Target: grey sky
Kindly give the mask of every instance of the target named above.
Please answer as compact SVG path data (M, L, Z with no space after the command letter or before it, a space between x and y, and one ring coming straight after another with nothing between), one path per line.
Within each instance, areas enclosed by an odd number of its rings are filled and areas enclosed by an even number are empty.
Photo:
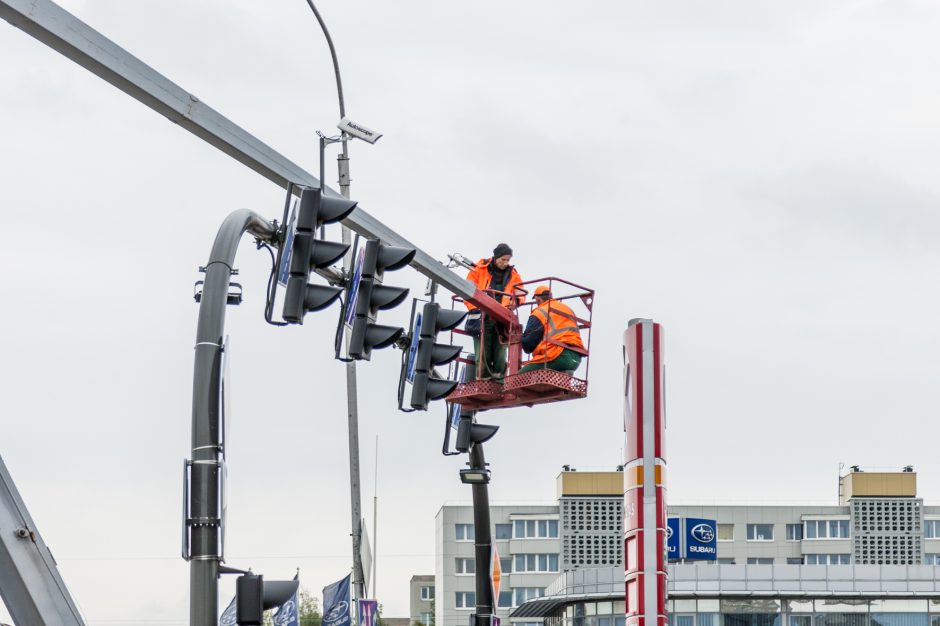
M503 428L486 450L494 473L492 498L551 500L560 465L614 467L622 444L621 334L629 318L650 315L665 326L668 370L668 488L671 501L835 501L838 462L895 468L914 463L925 499L940 500L940 470L934 438L938 402L938 212L940 8L926 1L734 2L449 3L320 2L339 51L349 116L386 134L377 145L351 144L352 194L373 214L439 259L456 250L477 259L507 240L524 278L556 274L598 288L589 399L491 415ZM192 353L196 315L191 290L222 218L240 206L278 218L283 191L4 22L0 30L0 206L8 234L0 253L3 301L1 451L90 625L186 622L189 569L179 558L181 460L189 456ZM262 323L262 300L269 262L246 241L237 259L247 299L227 317L233 347L234 421L229 457L229 558L272 577L290 577L299 566L304 586L314 592L346 573L350 546L343 368L330 357L335 312L309 315L303 328L277 329ZM338 114L328 51L305 1L72 0L66 7L211 106L315 173L315 129L332 130ZM440 456L442 409L407 416L393 409L399 352L384 351L360 368L363 503L371 524L375 437L379 436L379 597L388 616L406 616L409 576L433 571L434 514L445 500L469 499L457 476L461 461ZM410 269L387 277L420 293L425 281ZM403 310L383 317L403 323ZM335 179L334 152L326 170Z

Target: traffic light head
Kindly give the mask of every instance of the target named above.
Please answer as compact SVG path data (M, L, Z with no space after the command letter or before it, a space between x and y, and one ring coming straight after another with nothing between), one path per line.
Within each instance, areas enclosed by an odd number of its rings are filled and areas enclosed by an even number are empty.
M316 232L320 226L338 221L349 215L358 206L356 202L337 196L325 195L321 189L307 188L302 191L289 267L289 275L285 297L283 317L289 323L301 323L306 312L323 309L339 298L342 290L337 287L307 284L312 270L329 266L339 260L349 248L347 244L317 239Z
M457 385L458 381L437 378L432 375L434 366L448 364L459 356L462 347L436 343L437 334L454 328L461 323L467 312L443 309L436 303L428 303L423 307L417 350L415 355L411 405L413 409L426 410L429 401L442 398L450 393Z
M282 605L296 593L299 585L299 580L283 581L264 581L262 576L249 573L238 577L236 581L236 620L238 624L245 626L261 626L263 622L263 612Z
M350 298L353 299L354 315L349 345L349 356L355 359L366 360L370 359L372 349L379 349L392 345L404 332L403 328L376 324L375 320L379 310L391 309L402 303L409 293L407 288L395 287L382 284L384 272L399 269L407 265L414 257L417 251L413 248L406 248L387 245L377 240L368 240L364 250L359 274L359 283L351 286Z
M458 452L468 453L472 445L485 442L492 438L498 430L499 426L474 423L472 417L462 415L459 423L456 437L455 448Z

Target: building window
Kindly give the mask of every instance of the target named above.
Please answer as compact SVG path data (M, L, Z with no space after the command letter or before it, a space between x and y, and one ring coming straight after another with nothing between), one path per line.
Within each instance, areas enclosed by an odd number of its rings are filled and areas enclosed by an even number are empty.
M558 572L558 554L517 554L513 557L515 566L512 572Z
M936 554L927 553L925 556L924 564L929 565L940 565L940 554Z
M455 607L458 609L475 609L476 603L475 596L475 592L457 591L459 592L455 592Z
M747 541L773 541L773 524L747 524Z
M734 524L717 524L717 541L733 541L733 534Z
M695 616L693 615L675 615L675 626L694 626Z
M512 535L512 524L495 524L495 540L507 540L511 539Z
M849 539L849 520L806 520L804 538L809 539Z
M850 564L850 554L808 554L804 556L804 562L809 565L813 565L817 564L822 565L845 565Z
M500 557L499 561L500 563L500 568L502 573L507 574L512 571L512 556L508 557Z
M475 558L463 558L459 557L455 559L455 573L458 575L470 575L475 574Z
M428 601L435 599L435 586L420 586L420 596L421 600ZM428 621L423 623L428 624Z
M803 557L787 557L786 562L791 565L798 565L803 564ZM791 626L795 626L792 623Z
M512 591L500 591L498 599L498 608L512 608Z
M811 626L812 620L812 615L793 615L791 614L789 618L789 626Z
M735 559L733 558L718 558L716 562L720 565L724 564L727 565L734 565L735 563Z
M420 615L420 622L426 626L431 626L433 622L433 613L429 612L422 612Z
M516 607L521 605L525 602L529 600L541 597L544 595L544 589L535 587L519 587L513 589L513 606Z
M475 532L473 524L455 524L456 540L459 541L475 541Z
M924 519L924 538L940 538L940 519Z
M747 564L754 565L772 565L774 560L772 557L747 557Z
M518 539L549 538L558 538L558 520L515 520L513 526L513 538Z
M795 524L786 524L786 537L787 541L799 541L803 539L803 525L799 523Z

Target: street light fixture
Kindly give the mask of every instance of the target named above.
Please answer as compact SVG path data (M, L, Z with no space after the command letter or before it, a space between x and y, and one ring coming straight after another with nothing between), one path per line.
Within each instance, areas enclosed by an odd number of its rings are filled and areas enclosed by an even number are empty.
M460 470L460 479L463 484L489 484L491 475L490 470L486 469L469 468Z

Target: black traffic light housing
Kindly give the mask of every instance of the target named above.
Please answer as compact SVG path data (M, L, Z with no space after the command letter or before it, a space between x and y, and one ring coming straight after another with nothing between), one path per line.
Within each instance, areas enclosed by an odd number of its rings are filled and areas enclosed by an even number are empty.
M474 423L472 413L461 413L456 437L455 450L462 453L468 452L473 445L486 442L494 436L498 430L499 426Z
M434 366L448 364L459 356L462 347L448 344L435 343L439 332L453 329L461 323L468 313L466 312L441 308L438 303L426 303L423 308L417 349L415 357L412 388L411 407L418 410L426 410L429 402L445 397L457 386L458 381L432 377Z
M326 308L340 296L342 288L323 285L308 284L310 275L313 270L331 265L340 259L349 248L348 244L318 239L316 231L322 225L339 221L349 215L357 206L357 202L337 196L327 195L320 188L306 188L302 190L289 268L289 276L284 301L283 319L290 323L302 324L305 313Z
M407 265L415 256L417 249L391 246L376 240L368 240L365 246L359 282L355 296L355 314L351 329L348 354L355 360L370 360L372 349L379 349L392 345L404 332L403 328L376 324L375 321L378 310L387 310L401 304L410 292L407 288L388 286L382 284L384 272L397 270Z
M284 604L298 590L299 580L283 581L264 581L263 576L248 573L236 578L236 621L239 626L261 626L263 622L263 615L264 611Z

